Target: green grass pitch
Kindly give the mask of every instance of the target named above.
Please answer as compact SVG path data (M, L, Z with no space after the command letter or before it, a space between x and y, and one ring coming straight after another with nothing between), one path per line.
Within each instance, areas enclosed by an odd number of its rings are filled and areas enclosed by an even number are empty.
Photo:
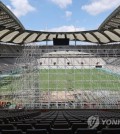
M56 70L58 69L55 69L51 70L41 70L40 75L40 85L41 89L46 90L65 90L92 90L96 89L95 90L99 89L104 90L119 90L120 86L120 76L109 72L104 71L100 69L70 69L64 70L66 69L62 69Z
M71 90L69 91L76 90L111 90L116 91L120 90L120 75L108 72L101 69L41 69L39 73L39 85L41 90L44 91L49 91L47 90L54 91L60 91ZM14 80L8 77L0 80L0 91L6 91L11 90L13 85L14 85ZM18 80L19 82L19 79ZM16 81L17 83L17 80Z

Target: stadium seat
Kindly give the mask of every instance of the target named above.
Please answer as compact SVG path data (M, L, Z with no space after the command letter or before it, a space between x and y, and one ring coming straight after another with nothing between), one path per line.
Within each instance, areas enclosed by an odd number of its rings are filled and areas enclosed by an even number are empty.
M72 126L72 131L74 132L79 128L87 128L88 126L88 124L84 123L73 123Z
M16 128L11 124L0 124L0 130L14 130Z
M2 130L1 134L23 134L21 130Z
M4 121L0 120L0 124L3 124L3 122Z
M32 125L30 124L18 124L16 125L17 129L21 129L24 133L25 131L26 133L27 129L33 129Z
M25 120L25 124L32 124L30 125L35 126L36 123L37 125L37 121L33 120L28 121L30 120L26 121Z
M17 124L23 124L23 122L21 121L16 122L15 120L15 122L11 122L11 125L12 123L15 127Z
M45 129L49 132L52 130L50 129L50 127L51 129L50 124L35 124L34 128L35 126L35 129Z
M101 124L101 122L97 128L98 131L101 131L102 129L108 127L104 124Z
M74 134L97 134L97 130L95 129L86 129L88 128L84 129L86 128L81 129L83 128L78 128Z
M47 130L45 129L28 129L26 133L27 134L49 134Z
M64 123L60 122L62 123L54 123L53 128L69 128L69 124L68 123Z
M39 121L39 124L51 124L53 122L51 121L46 120L42 121Z
M56 129L52 128L52 132L51 130L52 134L72 134L72 130L70 128L68 129Z
M102 133L100 134L120 134L120 128L104 128L103 130L102 128Z
M108 128L120 128L120 124L110 124L112 125L107 125Z

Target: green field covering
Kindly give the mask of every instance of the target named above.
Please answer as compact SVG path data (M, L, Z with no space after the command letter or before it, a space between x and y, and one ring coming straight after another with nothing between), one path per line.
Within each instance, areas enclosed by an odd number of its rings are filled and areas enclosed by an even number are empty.
M111 90L116 91L120 89L120 75L115 74L105 71L101 69L41 69L39 75L39 85L41 90L44 91L48 91L48 90L52 91L56 91L56 90L60 91L71 90L69 91L76 90ZM8 77L1 80L0 81L0 91L7 91L12 89L14 85L15 84L19 85L22 86L18 77L16 81L15 78ZM30 77L28 80L29 81L31 81ZM19 84L16 83L18 82Z

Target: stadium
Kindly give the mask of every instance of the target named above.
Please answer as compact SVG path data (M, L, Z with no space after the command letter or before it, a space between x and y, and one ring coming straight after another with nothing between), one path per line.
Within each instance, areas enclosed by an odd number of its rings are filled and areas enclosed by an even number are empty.
M24 27L17 17L0 1L0 104L1 114L0 120L1 124L12 124L10 128L14 125L18 129L22 129L18 131L14 128L14 132L22 134L24 131L28 134L34 134L37 127L43 130L39 130L38 133L47 134L46 130L52 134L66 133L71 134L76 132L76 134L83 134L82 130L75 131L82 126L86 129L83 131L87 134L86 121L89 116L98 115L102 118L117 118L118 120L120 105L120 30L120 7L114 10L105 20L98 29L86 31L64 32L34 31L25 29ZM95 134L104 127L101 127L96 130L92 129L88 129L88 134ZM4 134L13 133L12 130L5 130L1 133ZM106 130L103 130L102 134L110 134L110 128ZM111 131L113 133L118 134L120 130L115 130L115 125ZM77 41L87 42L85 45L77 44ZM34 131L27 131L27 129L31 129L31 125L35 127ZM14 113L6 113L10 110L16 110ZM25 124L20 125L23 120L27 124L25 129ZM39 42L45 42L45 45L39 45ZM48 112L39 113L40 110ZM39 121L39 125L34 123ZM2 125L0 125L0 130L2 130ZM69 43L73 41L73 45ZM103 113L106 109L107 113ZM47 43L52 41L52 44ZM54 126L50 126L51 123Z

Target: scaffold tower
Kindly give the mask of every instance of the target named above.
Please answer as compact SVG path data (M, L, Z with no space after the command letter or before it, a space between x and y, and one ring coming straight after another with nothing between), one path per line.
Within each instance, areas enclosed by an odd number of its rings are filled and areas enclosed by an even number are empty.
M35 59L36 49L37 49L36 46L28 45L30 46L25 46L25 48L24 48L21 56L16 59L16 62L14 72L15 70L18 75L19 73L19 78L18 78L15 80L14 81L15 86L14 87L15 101L23 106L30 108L34 108L38 106L39 104L40 99L41 95L39 87L39 76L38 63L36 57Z

